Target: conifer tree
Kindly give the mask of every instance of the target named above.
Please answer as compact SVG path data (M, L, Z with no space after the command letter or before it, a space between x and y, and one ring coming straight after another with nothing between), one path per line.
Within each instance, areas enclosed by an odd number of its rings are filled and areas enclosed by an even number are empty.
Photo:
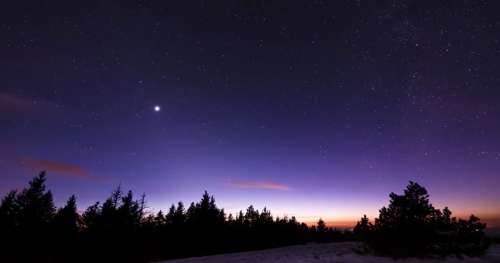
M324 233L328 230L327 229L325 222L320 218L317 223L316 230L319 233Z
M178 202L177 208L175 210L173 214L173 221L174 225L181 225L185 223L186 219L186 215L184 210L184 206L182 202Z
M54 226L61 232L65 234L72 234L76 233L79 229L80 225L80 217L78 213L77 214L76 198L73 194L68 200L65 206L59 209L56 214L54 220Z
M29 183L29 187L20 193L17 198L19 206L19 223L21 228L30 231L36 231L41 230L47 226L53 218L55 212L55 208L53 201L52 193L45 190L46 172L41 172L38 177L36 177Z
M166 219L167 223L171 225L174 224L174 220L176 208L174 204L172 204L169 209L168 214L167 212Z
M85 228L89 230L93 230L94 229L98 226L98 222L101 215L101 207L99 202L97 202L92 205L88 207L85 211L82 216L82 220Z
M369 221L368 217L365 214L357 223L353 230L353 232L359 239L364 240L367 238L372 228L372 224Z
M19 205L17 199L17 191L10 191L2 200L0 206L0 233L13 232L18 227Z

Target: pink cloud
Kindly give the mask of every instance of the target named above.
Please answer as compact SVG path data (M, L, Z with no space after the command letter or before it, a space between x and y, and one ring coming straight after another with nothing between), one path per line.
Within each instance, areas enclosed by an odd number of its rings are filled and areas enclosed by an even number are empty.
M21 113L24 114L37 114L58 108L56 107L58 106L40 97L32 97L20 96L14 93L0 92L0 113L17 114Z
M33 107L33 102L25 98L20 97L14 94L2 92L0 92L0 112L24 112L31 111Z
M240 188L264 189L273 190L286 191L290 190L290 187L286 185L274 182L268 181L230 181L230 182L226 184L231 187Z
M80 166L72 164L48 160L37 159L27 158L21 158L20 164L31 169L39 171L43 170L48 172L52 172L63 176L75 178L86 179L92 179L96 178L91 175L84 169Z

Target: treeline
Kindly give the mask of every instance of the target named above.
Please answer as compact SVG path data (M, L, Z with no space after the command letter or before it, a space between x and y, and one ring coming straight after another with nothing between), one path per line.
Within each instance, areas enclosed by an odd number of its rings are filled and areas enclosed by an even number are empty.
M391 193L389 206L381 208L379 216L372 222L364 215L352 231L340 231L327 227L321 219L316 225L310 227L297 221L295 217L273 217L268 209L257 210L251 206L235 215L229 214L217 206L214 198L205 192L199 202L193 202L186 208L182 202L172 205L168 211L155 214L146 213L145 196L135 199L131 191L123 192L119 187L102 203L98 202L87 208L82 214L78 214L76 196L71 196L64 207L58 208L54 206L52 194L45 186L44 171L30 182L28 187L20 192L12 191L3 196L0 206L0 262L140 262L268 248L312 242L328 242L357 240L365 242L367 251L382 255L397 257L436 255L440 256L457 255L479 256L487 250L489 243L484 234L485 225L472 215L466 220L455 218L447 207L442 210L433 207L426 189L411 181L402 195Z
M471 215L468 220L454 218L447 206L442 210L434 208L430 202L427 190L415 182L410 182L402 195L391 193L389 206L380 209L379 216L372 224L365 215L356 225L353 231L357 238L363 241L376 253L395 257L426 256L430 255L439 256L457 255L480 256L486 251L489 245L489 241L485 236L486 224L481 223L478 217Z
M29 187L19 192L11 191L2 200L0 207L0 262L146 262L155 260L205 255L275 247L310 242L327 242L348 240L352 239L351 233L328 228L321 219L316 226L310 227L297 221L295 217L274 218L266 207L261 212L250 206L245 212L241 211L236 215L226 215L225 211L217 206L214 198L205 192L199 202L191 204L186 208L182 202L172 205L167 213L161 211L156 214L147 214L145 207L145 196L135 199L131 191L123 192L119 187L102 203L98 202L90 206L81 215L77 211L76 197L71 195L65 206L57 209L54 205L51 192L45 186L45 173L43 172L29 183Z

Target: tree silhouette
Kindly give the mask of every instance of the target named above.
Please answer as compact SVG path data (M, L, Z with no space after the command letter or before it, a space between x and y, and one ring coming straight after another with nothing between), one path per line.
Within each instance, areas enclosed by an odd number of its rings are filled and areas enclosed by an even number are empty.
M92 205L88 207L84 213L83 212L82 218L84 225L84 227L88 230L92 230L98 227L98 221L101 214L100 202L97 202Z
M234 224L235 220L232 214L230 213L227 218L228 225L229 224L231 225Z
M316 230L319 233L324 233L328 231L326 230L328 230L324 221L320 218L317 223Z
M243 212L225 217L224 209L217 207L215 198L206 191L198 202L192 202L186 211L182 202L172 205L165 216L161 210L155 214L146 212L144 193L137 201L131 191L123 193L120 187L116 188L104 202L97 202L89 206L81 216L77 212L76 196L71 196L63 207L56 210L52 200L52 193L45 188L45 173L41 173L29 183L29 187L20 192L10 191L2 199L0 206L0 262L148 262L158 260L267 248L311 242L328 242L352 240L349 232L342 232L328 227L321 218L315 226L309 227L303 223L299 223L295 217L273 217L270 210L264 207L261 212L251 205ZM488 244L484 236L485 224L472 214L467 220L454 218L446 206L442 211L433 207L426 189L411 181L402 195L391 193L389 205L380 209L380 214L372 226L365 214L353 229L356 239L365 241L374 248L377 253L395 256L408 256L434 254L442 255L461 254L476 256L484 252Z
M254 208L253 205L250 205L247 209L244 218L245 224L252 226L256 224L258 222L259 218L259 211Z
M353 230L354 235L359 239L361 240L365 240L367 238L371 231L373 226L372 225L369 221L368 217L365 214L357 223Z
M432 254L446 255L451 253L460 254L478 255L485 251L487 247L483 232L485 225L480 223L477 217L471 216L468 221L451 218L451 212L446 206L442 211L434 208L430 202L427 190L415 182L410 181L402 196L391 192L389 205L380 209L379 217L375 220L375 224L368 227L364 218L359 222L355 231L363 234L365 239L380 253L398 257L403 256L418 256Z
M118 220L118 222L121 222L122 227L128 230L133 230L139 227L143 213L142 207L140 202L133 199L133 195L132 191L128 191L127 195L122 198L121 205L116 209Z
M55 207L53 203L52 195L50 191L46 191L45 182L45 172L41 172L39 175L29 182L29 187L18 193L11 191L3 198L0 210L0 221L2 225L0 228L2 240L1 249L5 249L5 261L24 261L30 262L38 259L42 260L47 260L50 256L48 250L48 244L47 240L50 235L50 226L55 213ZM21 247L15 245L20 243L24 245ZM27 254L23 251L31 251Z
M55 208L53 201L52 193L45 190L46 172L42 172L29 183L29 188L23 190L17 197L20 212L19 215L19 224L22 229L26 231L36 231L45 229L52 219L55 213Z
M60 252L58 255L61 261L74 261L75 255L78 251L74 244L78 242L78 235L81 228L82 221L80 216L77 212L76 198L73 194L67 201L65 206L58 209L53 219L52 224L52 234L54 238L53 244L59 248L60 248Z
M272 224L273 222L273 218L271 213L265 206L260 214L259 219L260 220L258 220L260 224L267 225Z
M322 242L320 243L329 242L333 242L347 240L348 234L347 232L345 233L338 230L334 228L328 227L326 225L323 219L320 218L316 224L316 226L311 227L312 236L313 234L313 239L317 242Z
M179 226L185 223L186 219L186 216L184 207L183 203L179 201L177 207L173 213L173 224Z
M6 232L12 232L18 227L19 205L17 199L17 191L10 191L2 200L0 206L0 233L6 234Z
M189 207L186 212L186 215L188 222L192 223L190 222L197 220L195 219L197 216L197 208L194 202L191 202L190 206Z
M165 217L167 223L171 225L174 224L174 220L176 209L175 205L173 203L170 207L168 212Z
M236 223L240 225L243 225L244 223L245 218L243 212L240 210L237 217L236 218Z
M159 226L164 226L167 222L167 220L165 216L164 216L162 211L161 210L154 216L153 221L155 225L156 226L161 227Z
M65 234L74 234L80 229L81 219L79 214L77 213L76 198L73 194L68 200L65 206L59 209L55 215L53 223L58 232L61 232Z

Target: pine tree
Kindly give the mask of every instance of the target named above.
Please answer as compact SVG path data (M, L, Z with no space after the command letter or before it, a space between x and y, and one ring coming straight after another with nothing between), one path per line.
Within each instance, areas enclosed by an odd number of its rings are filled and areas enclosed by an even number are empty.
M364 240L367 238L372 228L372 224L369 221L368 217L365 214L357 223L353 230L353 232L359 239Z
M157 226L164 226L167 222L166 218L163 213L161 209L154 217L153 220L154 225Z
M92 230L98 227L98 222L102 212L101 207L99 202L97 202L92 205L88 207L82 216L82 219L84 227L88 230Z
M78 213L77 214L76 198L73 194L68 200L65 206L59 209L56 214L54 220L54 224L56 228L59 231L65 234L72 234L76 233L79 229L80 225L80 217Z
M327 228L325 222L320 218L317 223L316 230L319 233L323 233L327 232Z
M41 230L47 226L53 218L55 211L55 207L53 203L52 193L45 190L46 172L41 172L38 177L35 177L29 184L29 188L22 191L18 196L19 210L19 223L21 228L30 231L37 231Z
M260 217L259 211L254 209L253 205L250 205L247 209L245 215L245 223L249 225L253 225L257 223L259 219L259 215Z
M166 216L166 219L167 223L171 225L174 224L174 219L176 208L174 204L172 204Z
M0 206L0 233L13 232L18 226L19 209L19 205L17 199L17 191L10 191L2 200Z
M191 202L191 203L186 213L187 217L187 220L192 223L196 221L197 219L197 208L194 202Z
M98 224L98 228L104 230L109 230L114 229L120 226L119 218L118 209L121 204L121 199L122 193L121 188L119 185L112 193L104 202L100 208L100 212L97 218L96 223Z
M227 218L228 225L229 223L230 225L233 224L235 220L234 219L233 215L230 213Z
M127 229L131 230L135 228L139 227L141 221L142 215L141 207L140 202L134 200L132 191L128 191L126 196L122 197L121 206L117 209L118 217L116 223L120 224Z
M265 206L260 214L259 218L259 222L262 224L271 224L273 222L273 218L271 213Z
M173 221L174 225L181 225L185 223L186 219L186 215L184 210L184 206L182 202L178 202L177 208L176 208L174 213L173 214Z
M236 223L239 225L243 225L245 221L244 215L242 211L243 210L240 210L236 218Z
M413 229L427 223L435 210L429 201L429 196L426 189L411 180L403 195L398 195L394 193L390 193L390 203L388 207L384 207L380 210L380 214L377 223L377 227L381 228L388 227L405 227L412 226Z
M207 191L205 191L199 204L198 205L198 206L202 212L203 213L207 213L210 208L211 204L211 198Z
M478 255L486 250L487 246L483 230L486 224L480 223L478 218L472 216L468 220L457 220L451 217L451 212L446 206L442 211L434 208L430 202L427 190L415 182L410 181L402 196L391 192L389 206L381 208L379 217L371 229L369 242L378 252L389 254L393 256L417 256L436 253L441 255L456 254L467 254ZM363 219L358 229L366 227Z

